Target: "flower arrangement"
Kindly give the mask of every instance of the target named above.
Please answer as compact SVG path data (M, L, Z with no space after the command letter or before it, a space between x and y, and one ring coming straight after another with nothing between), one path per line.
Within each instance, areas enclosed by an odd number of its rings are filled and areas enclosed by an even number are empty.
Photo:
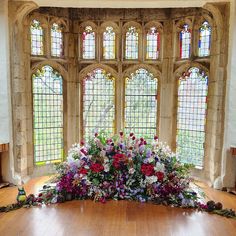
M160 142L157 136L154 137L150 144L143 138L136 138L132 132L126 138L121 131L118 135L108 138L102 133L96 133L94 137L87 142L82 141L78 144L74 144L70 150L66 161L61 163L57 167L57 174L54 180L55 186L45 186L42 192L36 198L33 194L29 195L30 199L27 198L25 203L19 203L1 208L0 211L6 211L26 205L27 206L51 203L57 203L75 199L92 199L104 203L109 199L121 200L119 199L134 200L144 202L150 201L156 204L172 205L172 206L193 208L206 211L211 212L229 217L236 218L235 211L226 209L222 210L222 204L209 201L206 205L199 200L199 195L190 186L192 181L189 175L192 165L180 163L175 153L172 152L169 147Z

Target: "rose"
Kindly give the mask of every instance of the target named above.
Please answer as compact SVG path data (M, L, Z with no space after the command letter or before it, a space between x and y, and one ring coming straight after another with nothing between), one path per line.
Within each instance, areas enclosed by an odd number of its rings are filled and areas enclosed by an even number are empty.
M156 173L156 175L158 179L158 181L161 181L162 182L164 177L164 173L159 171Z
M154 166L150 164L142 164L141 168L141 172L145 175L148 176L152 176L154 173Z
M79 170L79 174L81 174L86 175L88 171L84 168L82 168Z
M93 172L98 173L104 170L104 169L103 165L102 165L98 163L93 163L92 165L91 163L90 170Z
M113 156L113 162L112 164L116 169L120 169L121 165L122 164L123 164L127 163L128 159L124 154L118 153Z

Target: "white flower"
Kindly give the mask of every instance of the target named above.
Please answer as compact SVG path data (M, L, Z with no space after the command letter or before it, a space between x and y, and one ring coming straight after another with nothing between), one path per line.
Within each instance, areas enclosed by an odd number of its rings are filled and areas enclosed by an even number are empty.
M71 156L68 156L67 160L69 165L71 166L72 165L76 165L74 166L80 167L81 163L81 161L77 159L75 159Z
M164 172L165 168L164 165L159 162L157 162L155 167L154 168L155 171L158 172Z
M90 169L88 165L85 165L84 168L86 169Z
M110 168L108 164L107 164L105 165L104 166L104 170L105 172L109 172Z
M146 176L146 182L149 184L153 184L151 183L157 182L157 176Z
M105 158L106 156L106 152L107 151L103 150L100 152L100 156Z
M135 170L134 168L130 168L128 172L130 173L128 174L134 174Z

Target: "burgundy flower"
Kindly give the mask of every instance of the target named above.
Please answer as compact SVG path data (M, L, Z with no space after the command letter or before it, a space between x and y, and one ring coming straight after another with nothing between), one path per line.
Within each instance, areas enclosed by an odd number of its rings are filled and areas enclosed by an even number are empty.
M141 172L145 175L148 176L152 176L154 173L154 166L150 164L142 164L141 168Z
M121 130L120 135L121 136L123 136L123 132Z
M158 181L162 182L164 177L164 173L159 171L159 172L156 173L156 175L158 179Z
M130 133L130 137L132 137L134 134L135 133Z
M98 173L104 170L104 169L103 165L102 165L98 163L93 163L90 167L91 171L97 173Z

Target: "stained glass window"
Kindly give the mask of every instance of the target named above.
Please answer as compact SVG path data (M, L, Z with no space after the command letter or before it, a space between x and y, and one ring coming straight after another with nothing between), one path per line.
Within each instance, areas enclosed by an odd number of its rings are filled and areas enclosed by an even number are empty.
M178 83L178 97L177 120L177 152L181 161L185 163L191 163L202 168L203 164L204 152L205 132L205 128L207 108L208 79L204 72L201 72L197 67L191 68L179 78Z
M87 75L83 82L83 121L84 137L88 138L94 135L94 133L102 131L106 131L110 134L114 134L114 119L115 109L114 104L115 98L114 79L111 74L102 69L98 68L93 71Z
M63 40L62 27L55 23L52 25L51 32L51 55L56 57L60 57L63 56Z
M125 130L128 135L131 132L133 132L139 137L144 137L148 139L153 138L156 133L157 127L157 79L150 73L146 69L139 69L128 78L126 79L125 102Z
M160 36L159 32L158 32L156 27L151 27L148 32L146 38L147 36L147 42L146 55L146 59L151 59L153 60L158 59L159 55L160 45Z
M202 57L208 56L210 55L210 51L211 35L211 28L208 22L206 21L205 20L199 30L200 37L199 40L199 56Z
M115 32L114 32L112 27L108 26L110 27L106 27L106 30L103 34L103 58L106 59L115 59Z
M30 30L31 32L31 54L34 55L42 55L44 54L43 39L43 30L39 21L34 19L31 24Z
M43 164L51 162L59 161L63 159L63 80L61 75L51 67L47 65L40 70L32 76L33 94L33 121L34 143L34 159L36 164Z
M95 59L95 33L92 28L91 26L87 26L86 25L85 30L82 35L83 47L83 59Z
M138 59L138 36L139 36L137 31L135 27L131 26L126 33L125 51L125 59Z
M184 24L183 27L182 31L180 33L180 58L182 59L186 59L190 57L191 43L191 33L189 27L189 25L188 24Z

